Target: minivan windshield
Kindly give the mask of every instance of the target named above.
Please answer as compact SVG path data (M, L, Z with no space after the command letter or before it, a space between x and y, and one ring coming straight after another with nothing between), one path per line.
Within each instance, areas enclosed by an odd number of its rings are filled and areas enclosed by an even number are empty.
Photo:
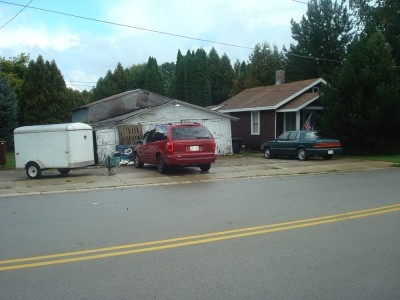
M212 135L210 133L205 127L201 126L189 126L185 127L181 126L183 127L176 127L172 128L172 136L173 140L183 140L202 139L212 139Z

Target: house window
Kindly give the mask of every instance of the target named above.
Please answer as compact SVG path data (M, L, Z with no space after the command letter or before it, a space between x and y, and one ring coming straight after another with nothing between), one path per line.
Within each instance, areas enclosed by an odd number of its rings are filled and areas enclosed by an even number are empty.
M296 112L287 112L286 114L285 112L284 123L284 129L285 131L296 130Z
M260 133L260 112L258 111L254 111L252 112L251 113L251 135L259 135Z

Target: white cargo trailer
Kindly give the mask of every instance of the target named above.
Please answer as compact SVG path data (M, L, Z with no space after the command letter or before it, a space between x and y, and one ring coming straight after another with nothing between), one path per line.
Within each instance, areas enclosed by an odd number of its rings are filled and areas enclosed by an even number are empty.
M19 127L14 130L14 139L16 167L26 169L27 176L30 178L40 178L42 170L52 168L57 169L62 174L68 174L70 169L82 167L94 164L94 155L93 134L92 127L83 123L65 123L63 124L55 124L27 126Z

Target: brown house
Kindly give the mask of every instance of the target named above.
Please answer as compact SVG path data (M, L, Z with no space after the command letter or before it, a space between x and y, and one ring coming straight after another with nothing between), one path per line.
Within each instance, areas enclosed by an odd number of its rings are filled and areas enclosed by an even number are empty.
M265 141L275 138L285 131L290 130L301 130L311 113L311 123L314 128L318 125L318 115L323 110L319 98L319 88L328 83L321 78L285 83L284 77L284 71L277 71L275 85L252 88L245 90L222 103L212 109L240 119L239 121L231 122L232 138L241 139L243 147L250 149L259 150L260 145Z

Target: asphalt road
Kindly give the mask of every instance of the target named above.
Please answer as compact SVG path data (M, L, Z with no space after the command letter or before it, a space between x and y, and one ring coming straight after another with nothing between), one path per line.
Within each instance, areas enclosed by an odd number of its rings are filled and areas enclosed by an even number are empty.
M7 197L0 198L0 299L400 299L400 168L393 169L358 172L239 179L173 185L140 187L125 189Z

